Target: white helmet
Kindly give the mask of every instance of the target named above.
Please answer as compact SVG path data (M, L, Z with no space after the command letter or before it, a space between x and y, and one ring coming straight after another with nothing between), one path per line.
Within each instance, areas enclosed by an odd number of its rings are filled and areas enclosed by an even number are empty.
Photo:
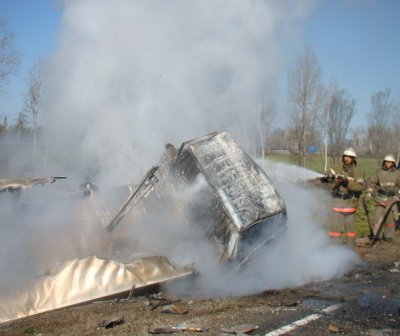
M396 163L396 161L393 154L388 154L385 156L383 161L387 161L391 162Z
M343 156L355 157L354 158L357 156L355 150L351 147L348 148L347 147L343 153Z

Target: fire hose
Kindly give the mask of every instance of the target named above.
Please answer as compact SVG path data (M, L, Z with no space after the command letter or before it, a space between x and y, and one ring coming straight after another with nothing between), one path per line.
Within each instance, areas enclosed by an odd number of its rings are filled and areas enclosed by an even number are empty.
M388 216L394 205L397 205L397 202L400 201L396 198L387 203L385 212L382 215L377 222L377 224L379 224L377 231L373 234L372 238L371 247L375 245L375 244L379 239L379 237L382 231L385 224L385 222ZM371 230L371 225L370 228Z

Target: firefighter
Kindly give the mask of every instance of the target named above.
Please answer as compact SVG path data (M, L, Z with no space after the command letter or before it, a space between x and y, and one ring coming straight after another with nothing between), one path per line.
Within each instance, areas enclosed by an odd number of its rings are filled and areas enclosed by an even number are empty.
M375 218L373 232L376 239L381 239L385 241L391 241L393 237L396 228L396 224L399 220L399 213L396 202L398 201L400 189L400 171L396 169L396 162L393 154L389 154L384 157L382 164L382 168L380 169L372 176L370 181L373 193L375 197Z
M362 171L357 167L356 154L353 148L346 148L343 153L341 163L335 166L334 169L330 169L332 173L331 178L327 180L332 183L331 195L332 199L331 209L329 217L329 224L328 233L330 237L341 240L351 246L354 246L356 236L355 215L359 202L359 198L364 190L364 180Z

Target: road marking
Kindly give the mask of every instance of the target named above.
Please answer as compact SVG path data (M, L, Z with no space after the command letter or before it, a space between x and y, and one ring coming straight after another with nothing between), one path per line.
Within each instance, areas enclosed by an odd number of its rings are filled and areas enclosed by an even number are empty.
M267 336L277 336L285 334L288 332L295 330L297 328L305 325L312 321L316 320L322 317L324 315L322 314L313 314L301 319L296 321L280 328L272 331L264 335ZM330 313L336 310L342 306L342 304L336 304L323 309L322 309L321 313Z

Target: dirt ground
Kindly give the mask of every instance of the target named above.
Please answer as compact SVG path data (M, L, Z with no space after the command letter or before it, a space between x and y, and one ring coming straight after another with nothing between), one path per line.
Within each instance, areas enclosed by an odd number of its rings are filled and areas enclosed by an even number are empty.
M372 247L360 241L356 249L362 259L362 263L342 278L320 283L313 283L297 288L263 292L256 295L230 298L172 297L165 293L150 293L134 297L129 300L124 299L91 303L29 317L0 326L0 335L121 335L140 335L176 333L185 334L227 335L232 334L266 335L273 330L321 310L320 308L339 303L342 307L332 314L322 314L320 319L286 333L286 335L330 335L334 334L357 335L400 335L400 233L399 231L393 243L379 242ZM277 333L269 335L281 335Z

